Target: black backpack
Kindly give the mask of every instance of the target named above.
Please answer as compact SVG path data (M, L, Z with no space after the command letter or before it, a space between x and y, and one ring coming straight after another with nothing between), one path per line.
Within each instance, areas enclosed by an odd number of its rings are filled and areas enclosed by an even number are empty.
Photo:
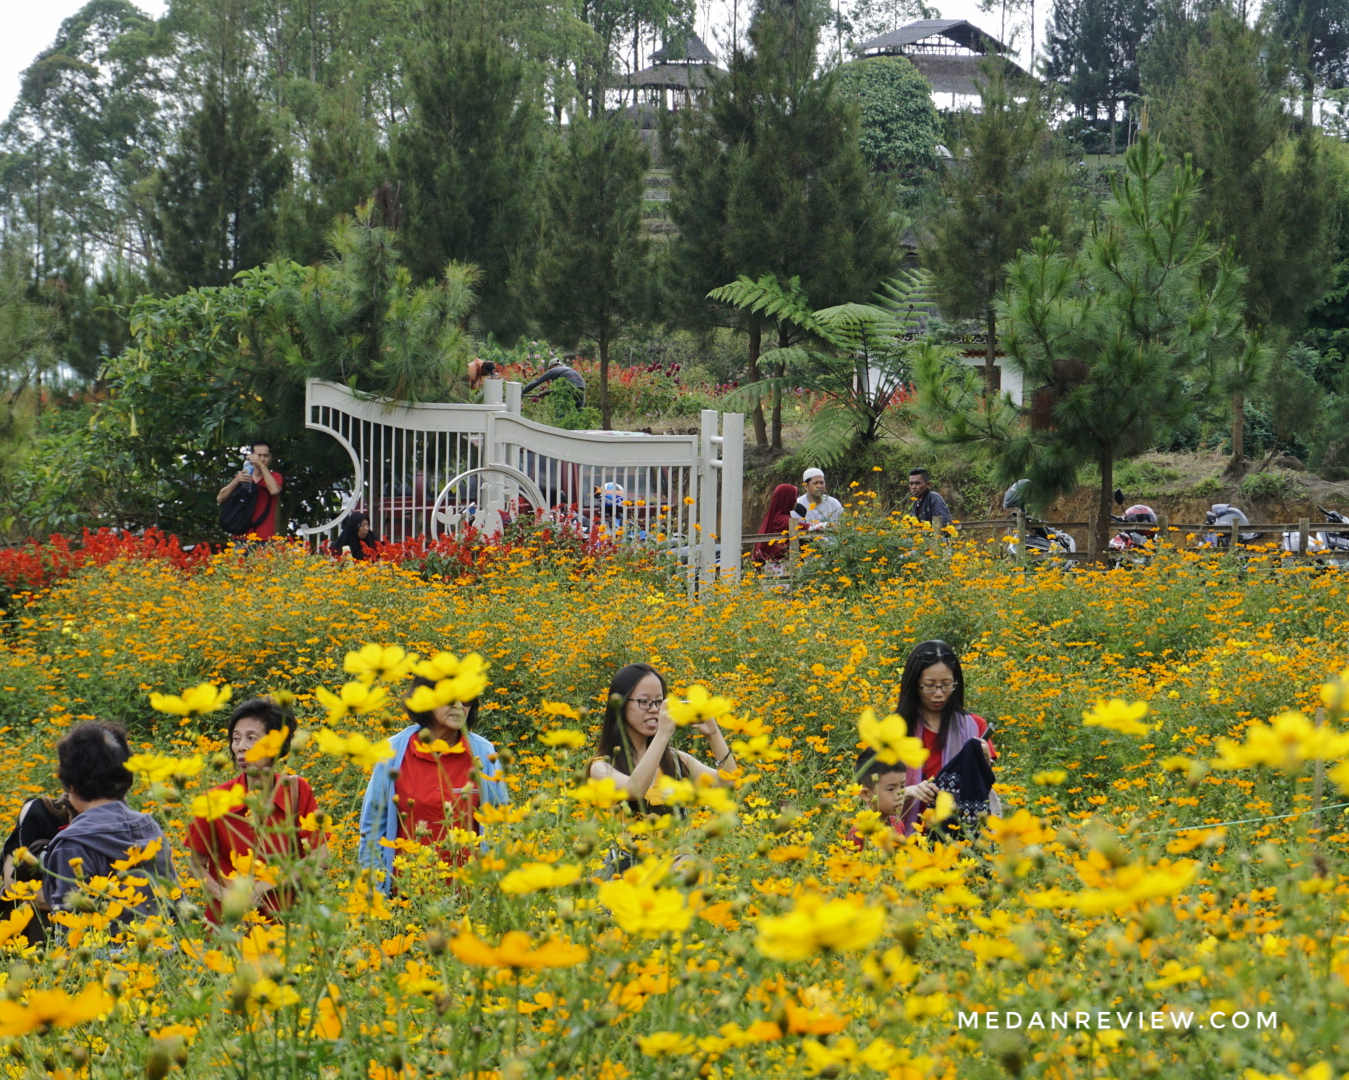
M232 536L243 536L255 530L262 522L270 505L270 500L258 500L254 483L239 484L220 507L218 520L221 528ZM254 519L252 512L256 500L266 504L263 511Z

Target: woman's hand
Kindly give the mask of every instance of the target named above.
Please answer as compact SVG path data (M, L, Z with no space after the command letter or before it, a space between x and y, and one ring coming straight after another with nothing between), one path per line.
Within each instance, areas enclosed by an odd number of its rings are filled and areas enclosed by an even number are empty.
M677 729L677 725L669 712L667 703L662 702L658 717L656 730L653 739L662 739L668 743Z
M710 738L720 733L719 727L714 719L709 719L697 724L692 725L693 730L706 737Z
M991 765L992 759L991 747L987 740L980 740L980 741L986 761Z
M924 780L918 784L905 787L904 794L906 799L915 799L924 805L932 805L937 800L938 788L932 780Z

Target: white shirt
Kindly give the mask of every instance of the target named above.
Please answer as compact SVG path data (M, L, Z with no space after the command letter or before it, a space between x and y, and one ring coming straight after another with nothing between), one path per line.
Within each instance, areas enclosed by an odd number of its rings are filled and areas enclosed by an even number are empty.
M826 493L818 504L811 506L808 496L803 496L793 509L791 517L802 520L808 525L813 524L832 524L837 522L843 514L843 507L840 501ZM804 504L807 508L804 516L799 513L799 509Z

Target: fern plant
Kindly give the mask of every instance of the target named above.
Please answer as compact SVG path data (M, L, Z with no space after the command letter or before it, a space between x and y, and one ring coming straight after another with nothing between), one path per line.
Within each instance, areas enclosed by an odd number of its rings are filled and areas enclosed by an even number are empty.
M751 405L773 390L803 390L823 396L825 402L813 418L810 437L813 456L825 466L833 464L855 449L878 440L887 413L908 396L915 361L942 350L927 340L910 340L911 332L920 328L925 315L923 296L927 278L923 271L911 271L883 282L871 304L854 302L813 310L796 276L784 284L773 274L754 280L744 276L709 293L709 299L745 310L773 322L791 325L805 334L804 343L767 351L760 356L763 365L781 364L782 374L739 389L727 397L728 403Z

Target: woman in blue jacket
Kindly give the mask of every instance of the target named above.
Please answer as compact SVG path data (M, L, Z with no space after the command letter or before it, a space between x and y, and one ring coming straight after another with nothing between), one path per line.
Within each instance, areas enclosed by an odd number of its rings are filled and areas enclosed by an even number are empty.
M453 703L423 713L407 708L412 724L392 737L393 757L374 766L362 803L358 860L363 868L383 871L382 890L391 892L396 848L380 843L401 838L435 847L445 865L460 865L468 858L469 849L451 839L454 830L482 832L473 814L479 806L508 804L509 797L492 743L471 730L478 718L479 702ZM418 676L409 688L409 695L420 685L434 687L434 682Z

